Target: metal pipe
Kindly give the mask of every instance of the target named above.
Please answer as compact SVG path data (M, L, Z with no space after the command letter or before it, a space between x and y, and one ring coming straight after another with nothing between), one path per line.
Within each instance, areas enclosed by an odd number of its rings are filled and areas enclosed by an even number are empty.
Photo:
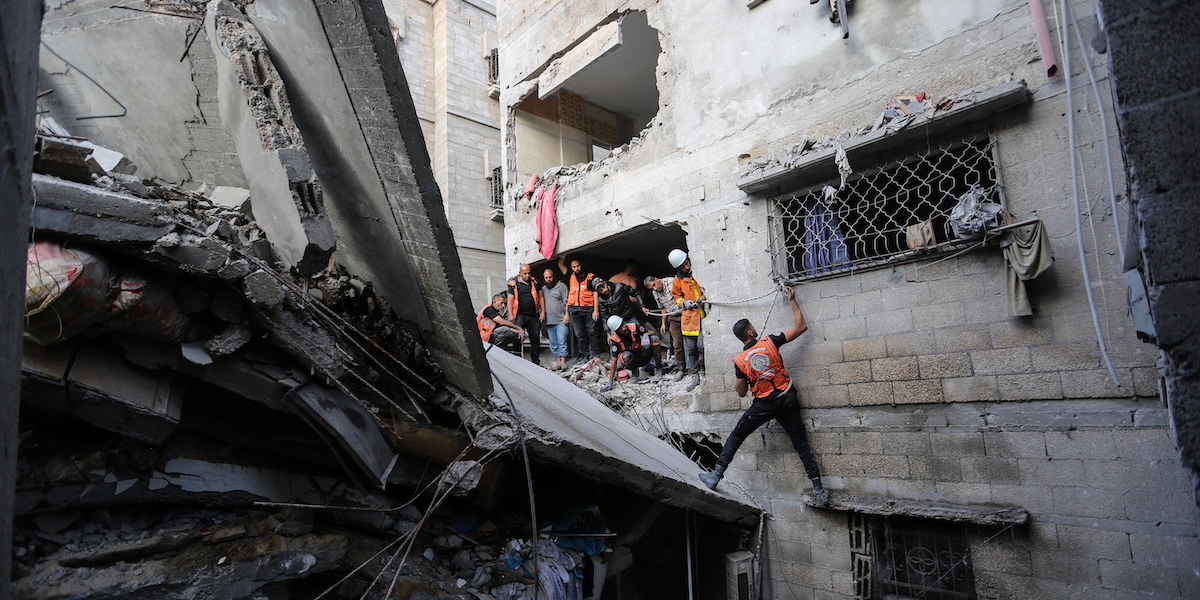
M1047 77L1052 79L1058 72L1058 68L1052 46L1050 36L1047 25L1042 0L1030 0L1030 5L1033 17L1043 63L1045 65Z

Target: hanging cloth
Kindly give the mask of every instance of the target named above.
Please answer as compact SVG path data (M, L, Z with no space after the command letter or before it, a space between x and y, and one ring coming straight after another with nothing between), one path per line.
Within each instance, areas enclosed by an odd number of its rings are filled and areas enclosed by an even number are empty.
M536 241L538 243L541 254L547 259L551 259L554 255L559 233L556 214L556 203L557 187L551 187L541 192L538 208L536 223L537 236Z
M1027 294L1024 282L1035 278L1051 265L1054 259L1049 239L1042 221L1039 220L1032 224L1013 229L1008 234L1003 251L1007 262L1006 271L1006 284L1009 308L1009 314L1013 316L1029 316L1033 313ZM1004 210L1001 214L1002 226L1018 221L1008 212Z
M805 217L804 252L803 260L806 275L810 276L831 271L849 264L848 250L836 216L819 204Z

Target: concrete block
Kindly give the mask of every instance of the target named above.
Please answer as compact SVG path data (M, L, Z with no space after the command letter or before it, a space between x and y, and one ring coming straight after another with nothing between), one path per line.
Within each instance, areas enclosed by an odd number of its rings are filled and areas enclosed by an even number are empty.
M1175 282L1194 281L1200 279L1200 266L1189 260L1181 260L1181 249L1188 248L1194 243L1194 233L1188 225L1200 221L1200 208L1194 201L1198 188L1195 173L1190 173L1194 179L1190 183L1176 182L1174 188L1162 193L1153 193L1149 190L1138 198L1138 210L1143 219L1141 240L1143 256L1147 266L1147 274L1157 285ZM1200 99L1200 95L1193 95L1192 103ZM1200 157L1193 156L1193 160L1200 162Z
M1069 398L1092 398L1131 397L1133 391L1129 385L1121 387L1115 385L1107 370L1103 369L1081 371L1061 371L1060 374L1064 395ZM1129 369L1116 369L1118 380L1130 383L1131 377Z
M1002 400L1026 400L1058 398L1062 396L1062 387L1058 373L1035 373L1022 375L1002 375L996 376Z
M1054 506L1053 510L1054 514L1082 517L1104 519L1125 519L1125 504L1120 497L1106 490L1099 490L1089 487L1055 486L1051 488Z
M862 383L872 381L872 375L871 362L864 360L862 361L834 363L828 367L829 377L830 383L836 385Z
M981 375L993 375L1030 372L1032 368L1031 354L1029 348L1020 347L1018 348L1006 348L994 350L985 350L970 352L971 363L974 373Z
M1164 428L1153 428L1155 429L1114 431L1113 434L1117 458L1130 460L1141 459L1169 459L1177 457L1172 439L1168 431Z
M1033 514L1044 514L1053 510L1052 494L1049 486L1037 485L1026 483L1015 485L992 484L991 489L991 503L995 505L1019 507Z
M939 403L943 402L942 387L940 380L917 380L913 381L897 381L892 383L893 399L896 404L914 404Z
M987 456L994 456L1014 458L1043 458L1047 456L1045 438L1043 432L1019 432L997 431L984 431L984 437Z
M1104 587L1122 590L1129 592L1140 592L1178 597L1180 590L1175 568L1141 564L1131 561L1121 561L1102 559L1098 561L1101 582Z
M971 359L969 353L948 353L946 354L929 354L918 356L919 377L923 379L967 377L973 375Z
M909 332L914 329L913 325L912 312L910 307L874 313L868 313L866 317L867 331L868 336L878 336Z
M871 380L876 381L914 380L919 378L917 357L874 358L870 362ZM937 393L940 397L940 384Z
M970 326L953 328L943 328L934 330L934 350L939 353L947 353L989 349L992 347L990 334L982 328Z
M1146 487L1137 487L1125 492L1114 491L1110 492L1125 502L1125 516L1130 520L1157 524L1168 523L1194 524L1196 520L1196 508L1193 490L1187 489L1177 491L1157 489Z
M1090 342L1066 343L1057 343L1031 347L1032 361L1039 371L1062 370L1077 370L1101 368L1102 364L1097 344L1093 338Z
M945 501L966 504L985 504L989 502L991 497L989 484L949 481L938 481L937 490Z
M1053 459L1047 458L1041 459L1031 458L1029 459L1018 459L1019 470L1024 481L1034 484L1074 486L1085 486L1089 484L1086 474L1083 468L1083 461L1070 459Z
M1033 576L1045 580L1073 584L1096 585L1100 583L1100 570L1096 560L1092 557L1061 553L1056 550L1042 551L1036 549L1030 553L1033 570Z
M992 457L977 457L973 458L965 458L960 461L963 481L972 482L986 482L996 484L1015 484L1020 482L1021 478L1017 460Z
M852 406L862 406L885 405L893 403L892 388L892 384L887 382L879 383L871 383L849 384L848 388L849 394L849 401Z
M1045 433L1047 453L1051 459L1078 459L1093 460L1116 457L1116 451L1113 433L1109 431L1051 431Z
M851 339L847 339L842 342L843 354L846 361L861 361L873 358L879 358L887 355L887 349L884 337L869 337L867 338Z
M1128 547L1132 556L1109 556L1105 558L1132 560L1139 564L1143 564L1167 566L1195 565L1200 557L1200 538L1179 536L1157 535L1136 532L1128 534Z
M954 457L936 457L920 455L909 457L909 468L910 476L916 479L936 481L959 481L961 477L960 460Z
M847 406L850 402L848 385L831 385L812 388L800 388L799 396L802 407L821 408Z
M999 389L996 377L992 376L980 376L976 377L969 377L946 379L942 379L943 397L946 402L971 402L992 401L1000 399Z
M931 455L930 433L923 432L899 432L889 433L885 436L881 436L882 440L881 452L890 455L902 455L911 457Z
M935 346L935 333L928 331L916 331L886 336L886 341L889 357L908 356L913 356L930 353Z
M848 454L890 454L884 452L883 441L885 437L890 437L890 433L886 436L883 433L866 431L864 432L857 432L840 434L842 438L840 444L841 452Z
M950 302L938 304L921 306L913 306L913 323L915 328L919 330L930 330L945 327L950 327L962 325L966 322L965 314L965 305L961 302Z
M1057 525L1059 551L1076 556L1101 558L1113 560L1131 560L1131 534L1125 532L1089 527L1083 527L1068 525Z
M973 432L971 433L937 433L930 436L933 456L952 456L956 457L981 456L986 455L983 432Z

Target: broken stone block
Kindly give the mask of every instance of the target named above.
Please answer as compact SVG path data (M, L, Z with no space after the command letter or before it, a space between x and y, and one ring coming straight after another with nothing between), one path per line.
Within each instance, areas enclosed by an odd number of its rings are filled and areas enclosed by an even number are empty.
M247 299L256 306L270 307L279 305L283 301L284 289L276 278L264 270L260 269L248 275L242 281L243 289Z
M35 172L81 183L91 183L92 168L86 162L91 150L74 141L39 136L37 141L34 164L33 168Z
M68 391L73 405L72 413L97 427L152 444L161 443L175 428L179 421L183 399L181 390L175 388L167 377L133 368L124 363L119 354L97 343L89 342L82 347L71 368L68 378Z
M250 191L244 188L227 186L216 186L208 197L216 205L236 210L246 214L251 214L251 200Z
M338 240L324 208L323 194L299 130L294 121L285 87L269 56L267 46L256 29L232 2L220 0L210 3L205 25L217 62L219 108L223 123L237 146L239 161L248 180L252 212L284 264L307 276L326 267Z
M205 348L212 354L218 356L222 356L231 354L239 349L251 339L253 332L249 327L241 324L232 324L205 344Z

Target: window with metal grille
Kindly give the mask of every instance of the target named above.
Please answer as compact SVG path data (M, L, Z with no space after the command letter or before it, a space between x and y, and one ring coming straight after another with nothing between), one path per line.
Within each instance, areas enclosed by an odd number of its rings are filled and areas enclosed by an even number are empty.
M491 170L490 185L490 204L491 208L503 208L503 191L502 167L496 167Z
M489 52L486 58L488 65L488 84L493 85L498 84L499 71L498 58L498 48L492 48Z
M839 178L773 199L772 249L778 272L786 282L815 279L906 262L933 255L965 249L978 241L958 236L949 216L965 195L974 191L979 200L1004 205L994 138L986 132L945 143L852 174L841 187Z
M964 526L957 524L892 517L872 517L850 512L849 525L856 600L893 600L915 598L927 600L972 600L976 597Z

